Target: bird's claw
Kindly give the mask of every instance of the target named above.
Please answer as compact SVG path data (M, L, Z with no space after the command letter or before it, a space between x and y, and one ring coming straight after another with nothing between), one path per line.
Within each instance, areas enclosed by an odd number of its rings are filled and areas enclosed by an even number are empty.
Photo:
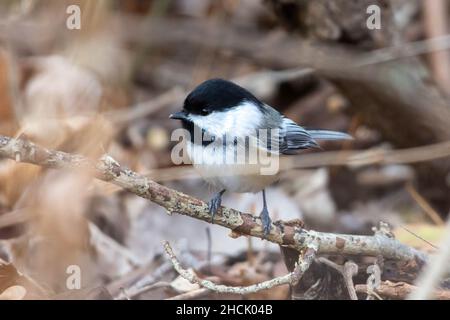
M271 220L267 208L264 208L261 213L259 217L260 217L262 224L264 236L265 238L270 233L272 221Z
M217 193L208 203L208 206L209 212L211 216L211 223L213 223L214 222L214 218L217 212L221 205L221 199L222 195L221 193Z

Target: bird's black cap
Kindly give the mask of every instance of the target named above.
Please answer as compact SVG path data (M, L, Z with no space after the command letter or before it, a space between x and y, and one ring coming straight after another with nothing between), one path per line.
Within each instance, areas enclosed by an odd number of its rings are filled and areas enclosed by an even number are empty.
M255 96L245 89L234 83L223 79L210 79L197 86L186 98L184 102L184 111L194 114L206 115L215 111L224 111L235 107L246 101L255 103L256 105L261 106L262 102L258 100Z

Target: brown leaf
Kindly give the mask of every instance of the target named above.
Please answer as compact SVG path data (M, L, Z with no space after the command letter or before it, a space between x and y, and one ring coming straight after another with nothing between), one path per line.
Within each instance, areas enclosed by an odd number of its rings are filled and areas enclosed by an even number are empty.
M0 300L23 300L27 293L27 290L22 286L15 285L8 288L1 293L0 294Z
M19 272L13 264L0 261L0 292L3 292L0 295L0 300L5 299L44 299L48 297L48 292L43 289L36 281L29 277Z

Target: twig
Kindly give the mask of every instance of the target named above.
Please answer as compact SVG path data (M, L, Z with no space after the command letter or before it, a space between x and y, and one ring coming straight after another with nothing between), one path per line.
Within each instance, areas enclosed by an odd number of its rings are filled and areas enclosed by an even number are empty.
M140 103L136 105L125 109L126 110L112 111L104 114L109 119L116 125L120 127L124 126L135 120L143 118L157 112L163 108L182 100L185 95L184 91L180 88L171 89L152 100Z
M191 300L200 298L205 296L211 292L209 289L205 288L201 288L192 291L180 294L170 298L164 299L167 300Z
M141 119L157 112L166 107L181 101L189 93L176 86L175 88L168 90L159 96L152 100L142 102L124 109L124 110L113 111L105 113L105 116L120 128L136 120ZM296 68L280 71L263 71L240 77L231 80L246 88L260 97L271 97L280 82L306 77L312 74L313 70L309 68Z
M373 300L374 296L380 300L382 300L382 298L377 294L375 290L379 288L381 281L381 270L377 263L375 263L367 268L367 273L371 275L367 278L367 287L366 291L367 295L367 300Z
M212 22L160 19L144 23L135 17L124 14L115 19L111 19L111 28L115 29L125 23L128 27L119 36L125 41L135 43L151 43L153 47L164 47L176 45L206 46L211 47L214 43L214 49L226 50L239 56L248 57L259 64L271 67L286 68L292 68L300 65L325 66L336 63L338 56L342 66L348 68L377 64L410 57L432 52L450 49L450 36L446 35L415 42L409 42L399 45L371 51L361 56L343 55L348 51L341 50L335 46L322 43L299 41L294 37L286 35L267 39L267 34L254 31L243 32L234 25L224 24L212 26ZM20 21L8 27L0 20L0 40L8 42L14 40L14 43L25 44L34 48L44 47L48 40L48 35L53 33L49 28L49 24L45 24L35 19L32 23ZM228 41L217 42L211 39L224 39ZM219 32L204 32L218 28ZM324 53L319 55L312 55L317 52ZM66 35L71 30L65 30ZM57 30L64 33L64 30Z
M156 283L144 286L130 293L128 289L125 292L125 288L121 288L121 292L125 297L128 300L132 300L132 299L137 297L142 294L155 289L169 287L171 283L165 282L156 282ZM119 300L124 299L120 295Z
M358 300L355 289L353 281L353 277L358 273L358 265L351 261L347 261L343 266L341 266L326 258L322 257L317 260L322 263L323 263L339 272L343 277L351 299L354 300Z
M20 209L12 210L12 211L5 213L0 216L0 228L3 228L18 224L27 222L28 218L26 211L23 207Z
M184 278L192 283L196 283L203 287L212 291L222 293L245 294L254 293L263 290L269 289L278 286L288 284L296 284L304 273L309 267L314 259L317 249L317 242L312 242L304 254L305 258L300 260L294 271L284 276L278 277L267 281L244 287L235 287L216 284L211 281L200 279L192 272L181 267L181 265L175 255L170 245L167 241L164 241L164 248L173 265L174 269Z
M421 55L438 51L450 49L450 35L443 35L418 41L403 43L400 45L377 49L367 53L358 61L353 66L355 67L373 65Z
M432 243L415 233L407 228L403 226L400 226L401 228L415 237L427 244L433 248L437 250L440 249Z
M427 267L419 278L417 282L419 289L411 293L408 299L415 300L421 300L430 298L434 290L438 284L441 278L445 273L449 271L450 251L450 218L448 218L446 226L444 239L439 246L439 251L431 258L429 263Z
M297 285L303 275L309 268L313 262L316 256L318 243L317 242L313 240L302 255L299 256L299 260L294 269L292 273L292 278L290 284L293 286Z
M18 157L21 162L30 163L50 168L59 168L76 169L90 172L97 178L114 184L126 190L156 203L165 208L170 215L174 212L211 223L208 207L205 202L159 184L142 175L123 167L113 159L106 155L94 162L81 155L74 155L59 151L50 150L39 146L26 140L12 138L0 135L0 157L10 158L14 160ZM267 237L264 233L261 221L258 217L226 207L221 207L216 215L214 223L230 229L239 234L257 237L284 246L300 251L304 250L312 240L318 241L320 244L317 250L317 254L332 254L376 256L381 255L387 259L407 261L423 264L427 255L381 233L377 233L373 236L348 235L319 232L304 229L297 225L289 225L282 221L273 224Z
M448 33L447 17L447 0L436 0L432 1L423 1L423 9L424 27L427 38L433 38L445 35ZM429 52L430 67L434 77L441 90L447 93L450 93L449 89L450 79L450 58L447 51L443 50Z
M208 273L212 274L211 273L211 263L212 247L212 243L211 232L209 227L206 228L207 244L207 267Z
M441 217L429 203L426 199L421 196L411 183L407 183L406 185L406 189L411 196L424 211L428 216L436 225L440 225L441 226L445 224L445 222Z
M372 165L405 164L409 164L430 161L448 157L450 156L450 141L446 141L433 144L417 147L394 150L372 149L361 151L330 151L315 153L303 154L299 157L292 156L288 157L282 157L280 160L280 171L302 168L315 168L323 166L341 166L358 167ZM177 167L153 170L144 174L148 177L156 181L169 181L197 177L193 169L187 166Z
M374 293L383 297L391 299L405 299L414 292L418 291L418 287L411 285L407 283L403 282L394 283L390 281L383 281L374 291ZM433 298L440 300L450 300L450 291L446 290L437 290L432 292ZM356 285L356 292L361 293L367 293L369 290L368 285Z
M135 297L137 292L138 292L143 288L152 285L156 283L166 274L172 271L172 265L167 261L160 266L155 270L153 270L151 275L147 274L148 270L150 266L148 265L141 267L138 269L133 269L131 272L120 279L108 284L108 289L113 295L115 300L122 300L126 298L123 294L124 288L129 297Z

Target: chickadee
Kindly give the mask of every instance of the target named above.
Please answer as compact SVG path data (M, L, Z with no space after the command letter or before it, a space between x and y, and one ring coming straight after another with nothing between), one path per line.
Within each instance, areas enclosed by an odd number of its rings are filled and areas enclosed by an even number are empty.
M271 155L284 155L295 154L297 150L320 147L315 140L342 140L353 139L350 135L339 132L324 130L308 130L300 126L257 98L245 89L229 81L218 79L212 79L204 82L198 86L186 97L182 111L170 115L170 119L177 119L181 121L186 133L187 153L195 168L206 181L219 191L208 203L209 211L213 220L221 204L222 195L227 191L242 193L262 191L263 201L263 207L260 217L265 235L269 234L271 227L271 222L266 203L265 187L278 180L278 174L262 174L262 164L250 159L248 155L252 151L259 151L263 150ZM245 151L245 156L236 161L239 151ZM231 153L231 157L223 156L226 152ZM276 134L267 135L268 131L272 131ZM194 138L199 132L201 139Z

